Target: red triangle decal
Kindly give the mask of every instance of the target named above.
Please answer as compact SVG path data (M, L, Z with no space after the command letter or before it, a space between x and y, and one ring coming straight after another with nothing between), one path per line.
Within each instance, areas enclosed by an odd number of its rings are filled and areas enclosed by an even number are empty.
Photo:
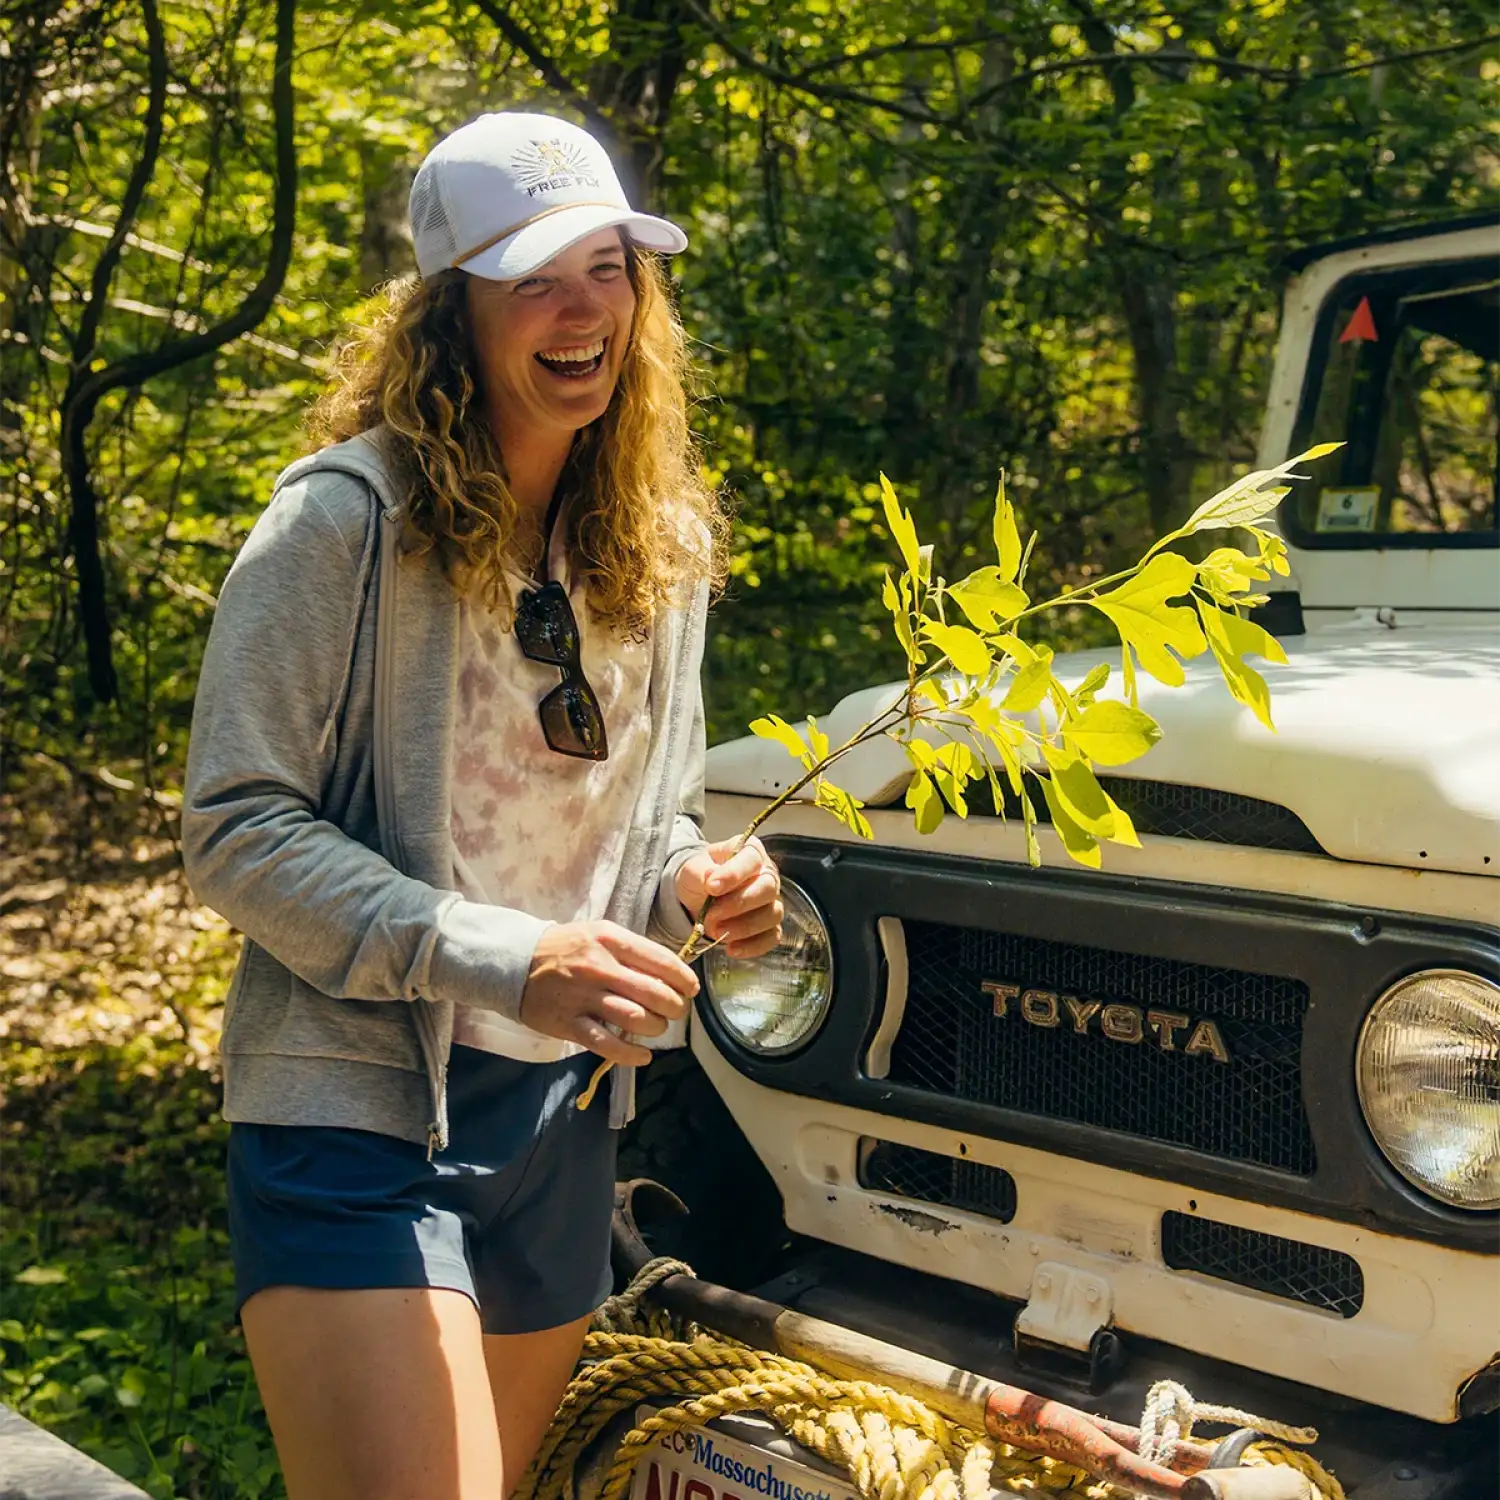
M1339 339L1340 344L1356 341L1377 342L1378 336L1368 296L1361 299Z

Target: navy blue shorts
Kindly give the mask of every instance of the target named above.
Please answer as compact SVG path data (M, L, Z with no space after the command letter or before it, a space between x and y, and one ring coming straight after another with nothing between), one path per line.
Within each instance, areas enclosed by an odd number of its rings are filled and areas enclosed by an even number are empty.
M523 1333L559 1326L591 1313L610 1292L609 1245L617 1133L608 1128L607 1095L582 1112L574 1104L598 1061L591 1053L549 1065L519 1062L462 1046L452 1047L448 1077L450 1144L428 1161L425 1147L381 1134L341 1128L233 1124L229 1144L229 1216L236 1285L236 1312L257 1291L276 1285L327 1288L433 1287L463 1291L476 1303L485 1333Z

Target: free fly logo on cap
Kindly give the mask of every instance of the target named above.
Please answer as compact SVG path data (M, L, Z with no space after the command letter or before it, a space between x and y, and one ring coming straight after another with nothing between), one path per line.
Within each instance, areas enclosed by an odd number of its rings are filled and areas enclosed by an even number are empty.
M530 199L552 192L583 188L598 189L603 183L592 167L588 155L580 143L551 138L531 141L517 149L510 160L518 184Z

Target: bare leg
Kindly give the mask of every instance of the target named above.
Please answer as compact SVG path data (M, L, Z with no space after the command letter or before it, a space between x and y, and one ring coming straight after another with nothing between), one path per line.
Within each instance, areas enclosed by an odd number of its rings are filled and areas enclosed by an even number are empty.
M586 1316L574 1322L538 1332L510 1335L485 1335L483 1343L504 1465L504 1487L497 1494L508 1496L512 1492L538 1448L577 1363L589 1321Z
M503 1493L501 1452L477 1311L465 1294L450 1290L418 1289L331 1290L274 1286L252 1296L242 1310L243 1326L291 1500L494 1500Z

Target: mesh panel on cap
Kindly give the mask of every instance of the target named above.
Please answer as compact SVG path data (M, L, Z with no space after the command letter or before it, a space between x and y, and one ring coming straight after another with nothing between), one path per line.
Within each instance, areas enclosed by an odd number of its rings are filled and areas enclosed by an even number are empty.
M424 275L451 265L459 250L456 237L447 215L438 186L437 171L418 172L413 185L409 208L412 232L421 269Z

